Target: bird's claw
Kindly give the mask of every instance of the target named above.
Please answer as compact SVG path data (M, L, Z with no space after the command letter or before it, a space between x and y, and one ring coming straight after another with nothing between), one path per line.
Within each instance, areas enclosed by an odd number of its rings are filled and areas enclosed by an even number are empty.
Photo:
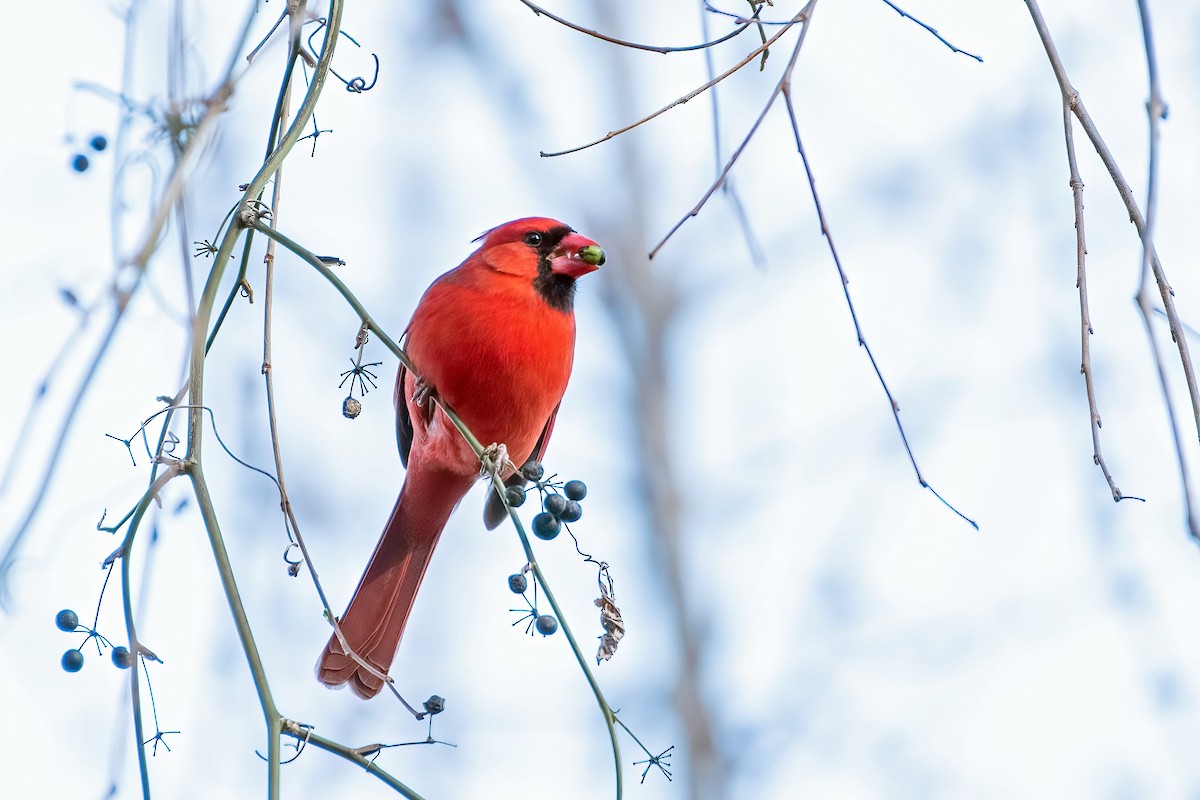
M492 476L499 474L514 472L517 468L509 456L506 445L502 443L494 443L484 448L481 457L481 474Z
M415 381L412 399L413 403L425 413L427 419L432 416L432 401L436 394L434 387L426 382L423 378L417 377Z

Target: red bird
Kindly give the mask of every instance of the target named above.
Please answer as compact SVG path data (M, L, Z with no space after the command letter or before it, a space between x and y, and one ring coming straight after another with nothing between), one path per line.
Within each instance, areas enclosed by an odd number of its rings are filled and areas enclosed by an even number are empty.
M485 233L480 247L459 266L438 278L423 295L405 332L405 349L421 377L420 383L402 366L398 372L395 396L398 443L408 473L390 517L339 627L352 651L383 674L390 668L425 571L449 516L480 475L480 461L463 437L428 395L432 391L456 413L482 444L503 443L513 464L542 459L572 368L575 334L573 302L577 278L598 268L606 258L598 244L553 219L527 218L506 223ZM345 654L336 636L331 637L317 666L318 680L332 688L348 683L356 695L370 699L384 684ZM492 529L506 516L503 504L492 491L485 510L485 523ZM510 485L525 482L510 466L504 476Z

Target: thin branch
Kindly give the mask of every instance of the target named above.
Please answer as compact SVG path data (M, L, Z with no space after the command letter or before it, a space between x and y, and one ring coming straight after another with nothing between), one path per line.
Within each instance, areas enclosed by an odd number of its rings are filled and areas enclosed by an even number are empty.
M115 336L123 315L123 309L118 308L111 319L75 392L61 423L37 488L24 516L6 542L3 553L0 557L0 608L9 604L10 573L18 557L26 537L32 528L34 520L48 492L58 467L62 461L62 454L73 423L82 407L84 398Z
M288 10L286 4L279 17L255 47L247 54L245 58L248 63L252 62L257 55L268 42L284 20L288 18Z
M275 240L268 239L265 257L265 275L263 291L263 359L261 369L265 384L268 425L275 468L275 479L280 497L280 503L289 537L297 543L308 566L320 598L328 613L328 604L302 538L286 486L276 411L272 340L275 261ZM274 148L276 135L289 116L291 80L300 48L299 37L293 37L284 78L278 98L267 148L268 155ZM271 219L278 220L281 209L283 166L281 162L273 177L271 208ZM248 251L253 231L248 231L246 247Z
M152 502L158 498L158 493L165 484L182 473L178 464L173 464L158 477L145 492L134 513L121 548L121 577L124 612L129 649L131 653L140 654L142 648L137 633L131 586L132 547L143 517ZM143 727L140 694L140 670L135 667L130 673L130 695L141 786L144 800L149 800L151 796L148 768L144 745L146 739Z
M1079 93L1071 83L1036 0L1024 0L1060 87L1063 98L1085 131L1106 168L1143 242L1143 264L1147 260L1156 281L1173 342L1177 348L1190 400L1198 438L1200 438L1200 392L1188 346L1174 301L1174 295L1149 235L1146 222L1129 185L1090 116ZM1200 541L1200 523L1192 500L1182 439L1179 433L1174 405L1170 395L1165 364L1153 334L1151 319L1152 308L1145 288L1148 281L1142 280L1136 299L1154 361L1178 461L1186 509L1186 521L1192 537ZM1162 113L1161 97L1155 100L1158 85L1155 81L1149 106L1150 113ZM1153 56L1148 56L1153 69Z
M268 733L268 797L273 800L280 796L279 777L281 718L272 697L266 675L236 583L201 465L203 433L202 410L194 407L188 412L188 442L186 458L189 472L236 629L255 684ZM343 8L342 0L330 0L325 42L308 91L290 127L246 187L243 198L257 198L300 137L312 114L330 68L338 39ZM189 363L190 405L202 407L206 337L219 286L230 256L245 223L243 215L248 204L244 202L238 216L223 236L198 305L192 332L192 344ZM290 61L294 62L305 6L303 1L292 7Z
M518 0L538 16L544 16L567 27L611 44L633 49L664 54L678 52L685 52L708 49L730 40L744 32L758 17L757 11L750 18L740 20L736 23L738 27L730 33L713 40L694 45L684 46L660 46L641 44L615 38L581 26L557 15L527 0Z
M399 691L391 678L369 664L350 648L342 633L336 616L331 607L304 539L286 488L277 420L272 352L273 293L276 239L269 237L265 260L263 361L261 370L265 381L269 428L276 471L276 482L280 495L280 503L289 537L299 549L323 608L325 618L330 621L344 652L362 667L385 682L391 692L416 719L421 720L424 715L412 706ZM290 67L286 71L285 84L280 93L276 109L276 119L272 131L272 137L288 116L289 93L286 87L293 72ZM272 226L278 224L282 182L282 164L274 175L271 211ZM247 248L254 230L247 231ZM274 146L273 142L268 144L268 154Z
M66 335L56 354L52 357L42 379L36 386L27 410L17 426L19 433L16 441L7 458L0 481L0 497L5 493L13 477L19 470L27 441L44 406L46 396L51 391L57 373L70 353L81 342L96 303L85 308L74 299L73 304L79 313L75 329ZM65 288L61 293L66 294Z
M1181 322L1181 325L1185 333L1196 339L1200 339L1200 331L1185 322ZM1155 306L1154 312L1165 319L1166 315L1163 309Z
M754 266L760 269L765 268L766 258L740 196L732 180L726 180L722 190L733 210ZM720 174L724 161L721 146L719 93L715 87L709 94L711 105L712 129L713 138L714 172ZM704 51L706 76L711 80L715 75L715 69L711 51ZM701 5L700 12L701 28L704 36L708 37L708 15ZM762 37L764 44L766 39L765 32Z
M1154 341L1151 317L1154 308L1150 293L1150 275L1152 263L1154 224L1156 220L1158 170L1159 124L1167 112L1161 93L1158 75L1157 62L1148 7L1145 0L1137 0L1148 69L1149 97L1146 106L1149 127L1148 170L1145 226L1142 232L1143 250L1139 283L1136 299L1148 337ZM1169 422L1175 443L1188 527L1193 538L1200 541L1200 521L1191 489L1188 467L1173 409L1168 403ZM1180 340L1182 347L1186 349L1185 336L1174 327L1171 334ZM1164 398L1170 389L1163 379L1160 385ZM1200 432L1200 417L1197 417L1198 434ZM1176 320L1178 327L1183 328L1182 323Z
M213 344L236 297L244 291L248 292L247 296L250 302L253 303L253 295L246 280L252 243L252 237L247 235L244 245L239 267L239 271L222 307L219 312L206 342L205 353L207 355Z
M794 19L804 19L800 33L788 63L780 79L766 101L760 113L742 142L734 152L717 177L695 206L680 219L650 252L648 257L652 259L666 243L682 226L688 219L696 216L715 192L724 184L727 176L753 137L769 111L788 83L810 26L812 14L815 9L816 0L810 0ZM772 38L772 42L789 29L785 28Z
M1077 249L1077 287L1079 294L1081 330L1081 372L1084 377L1088 403L1094 452L1094 463L1099 466L1115 501L1126 499L1117 486L1103 457L1100 444L1101 418L1098 409L1094 385L1090 349L1090 339L1094 332L1091 322L1088 302L1086 268L1086 243L1084 222L1083 185L1078 169L1073 138L1073 128L1071 112L1068 103L1063 102L1065 139L1070 176L1070 185L1073 194Z
M889 0L881 0L899 14L902 18L906 18L923 28L931 34L954 53L962 54L975 60L981 63L985 60L982 57L956 47L939 34L937 30L915 17L907 13Z
M211 496L200 463L192 462L186 466L209 540L218 573L252 677L269 732L268 747L269 774L268 779L268 796L274 800L279 797L279 737L275 734L280 716L272 696L268 680L240 594Z
M802 142L788 84L783 90L791 125L798 150L803 162L822 233L827 243L838 272L859 345L864 349L880 384L888 399L892 414L904 447L920 485L931 492L941 503L977 530L979 525L960 511L932 487L923 476L917 463L899 415L899 407L888 386L873 353L864 336L848 288L849 280L843 268L829 229L827 221L816 189L814 176Z
M374 776L409 800L423 800L422 796L380 767L375 760L364 755L361 748L352 748L316 734L309 727L288 719L282 719L281 733L295 738L304 745L311 745L341 757L361 767L367 772Z
M710 4L707 0L702 0L702 5L703 9L713 14L730 18L737 24L745 23L751 20L744 15L719 9ZM766 20L756 17L753 21L760 26L779 26L793 24L788 20ZM753 6L767 4L765 0L747 0Z
M538 154L543 158L555 157L577 152L595 146L636 128L677 106L686 103L739 70L756 58L790 30L792 26L804 19L816 0L811 0L796 16L765 43L757 47L733 67L694 90L678 98L667 105L627 126L610 132L598 139L583 145L564 150L552 152L543 151Z
M123 282L115 276L111 288L114 305L114 313L67 410L38 487L22 520L9 538L0 561L0 606L5 605L8 582L8 575L46 495L61 460L60 456L71 428L93 379L118 330L130 301L144 280L150 259L158 247L162 231L184 189L186 169L199 152L220 115L225 111L225 102L231 94L236 81L234 74L235 61L231 61L222 81L205 102L206 111L188 140L187 146L175 161L171 177L160 197L138 247L133 256L122 261L132 269L132 279ZM243 48L253 17L251 12L242 28L234 50Z

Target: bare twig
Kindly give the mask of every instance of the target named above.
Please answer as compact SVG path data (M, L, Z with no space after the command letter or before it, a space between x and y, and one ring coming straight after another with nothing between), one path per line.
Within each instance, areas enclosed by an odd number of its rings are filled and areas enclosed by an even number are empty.
M752 21L742 14L722 10L715 7L707 0L702 0L701 5L703 10L713 14L726 17L732 19L735 24L739 24ZM778 26L792 24L787 20L765 20L760 17L753 20L757 25L764 26ZM764 5L773 5L766 0L747 0L752 7Z
M202 414L203 394L206 337L221 279L232 251L250 215L245 212L251 202L245 202L237 218L223 236L199 302L192 331L192 344L189 362L190 409L188 415L187 460L189 472L224 590L260 702L268 735L268 797L274 800L280 796L280 742L282 719L272 697L265 670L243 605L205 478L201 461L203 436ZM330 0L325 41L311 84L291 125L248 184L243 194L245 201L255 201L301 135L311 116L324 85L335 50L343 7L341 0ZM292 14L291 31L294 52L305 4L299 1L290 10ZM294 56L288 62L294 65Z
M130 301L144 280L151 257L159 245L161 233L185 188L186 170L198 153L225 107L225 101L234 89L235 77L231 68L205 103L206 111L175 163L171 177L158 200L139 246L133 256L123 260L123 265L132 268L132 278L118 268L111 287L114 308L113 315L79 384L62 422L37 490L22 520L9 538L0 559L0 605L4 604L8 583L7 574L17 557L54 477L70 430L95 375L117 333ZM249 28L248 22L237 45L241 47Z
M313 732L311 727L296 722L289 719L283 719L281 733L290 736L305 744L314 746L336 755L358 765L409 800L422 800L421 795L379 767L375 760L364 755L361 748L352 748L321 736Z
M245 58L248 63L252 63L254 59L261 50L268 42L284 20L288 18L288 7L285 5L276 21L255 47L247 54Z
M1025 0L1034 24L1056 77L1064 100L1085 131L1106 168L1143 242L1143 265L1147 262L1156 282L1173 341L1177 348L1189 396L1198 437L1200 437L1200 394L1188 345L1174 302L1174 295L1148 232L1148 227L1131 189L1088 112L1079 93L1072 85L1036 0ZM1170 396L1165 364L1154 336L1151 321L1152 306L1149 301L1148 280L1142 279L1136 299L1154 361L1178 461L1186 509L1186 522L1192 536L1200 541L1200 521L1192 501L1183 443L1179 433L1173 401ZM1152 82L1151 98L1148 109L1152 115L1161 116L1163 110L1161 97L1157 97L1157 79ZM1157 124L1152 122L1152 134L1157 132ZM1149 46L1149 34L1143 31ZM1148 55L1152 68L1154 58Z
M345 651L360 664L379 677L399 696L391 681L367 664L348 648L321 584L313 561L306 546L286 488L276 409L272 338L276 240L268 237L265 257L265 276L263 292L263 358L261 370L264 379L269 432L275 468L275 480L280 496L280 506L289 538L299 549L324 609L325 617L330 620ZM274 137L288 120L294 61L300 50L298 37L294 37L283 84L277 101L275 117L267 149L268 155L275 147ZM273 177L270 220L277 226L281 208L283 165L281 162ZM420 720L421 715L401 697L401 702ZM247 249L253 232L247 233Z
M730 33L713 40L694 45L682 46L661 46L641 44L609 36L579 25L555 14L527 0L518 0L537 15L546 17L567 27L611 44L633 49L661 53L686 52L707 49L728 41L741 34L753 22L757 20L757 12L750 17L736 22L737 28Z
M938 31L929 25L907 13L889 0L881 0L899 14L902 18L906 18L923 28L931 34L954 53L962 54L975 60L982 63L984 59L977 55L961 49L952 44L940 35Z
M46 398L57 378L57 373L70 353L82 340L95 304L85 307L75 302L79 315L75 328L65 336L57 352L49 361L42 380L36 386L28 408L25 414L17 425L18 433L17 439L6 460L0 480L0 497L5 493L11 480L21 465L27 440L31 434Z
M810 0L794 19L803 21L800 33L788 63L781 77L765 103L762 110L742 142L734 152L715 180L694 207L677 222L656 246L649 252L649 258L653 259L658 252L689 218L695 217L711 197L724 183L727 176L757 131L765 117L788 83L811 24L811 19L817 0ZM772 42L789 29L784 27L771 41Z
M798 151L802 158L822 233L827 243L838 272L859 345L863 347L888 400L901 440L920 485L931 492L940 502L977 530L979 525L950 503L926 481L921 472L899 416L899 407L888 386L873 353L864 336L848 288L849 280L843 268L829 229L816 188L814 175L801 139L790 91L790 73L784 75L783 92Z
M542 151L538 154L542 157L556 157L584 150L602 143L631 130L659 116L677 106L686 103L739 70L752 61L789 31L793 25L805 19L806 14L816 0L811 0L808 5L764 44L756 48L733 67L694 90L680 97L656 111L622 128L610 132L598 139L583 145L564 150L551 152Z
M1155 342L1151 320L1154 308L1150 293L1150 276L1152 265L1154 223L1156 219L1157 200L1159 124L1168 111L1161 95L1157 66L1157 60L1148 8L1145 0L1137 0L1148 69L1149 95L1146 106L1149 129L1147 194L1145 224L1142 234L1143 249L1138 290L1135 299L1142 316L1147 336ZM1168 401L1169 422L1175 443L1188 527L1194 539L1200 540L1200 520L1191 489L1187 460L1180 439L1173 409ZM1185 337L1178 329L1183 325L1176 319L1176 327L1172 327L1172 336L1179 339L1184 352L1187 348ZM1161 389L1164 397L1168 397L1169 388L1165 380L1161 380ZM1200 434L1200 417L1197 417L1197 427Z
M1098 409L1094 386L1090 349L1090 338L1094 333L1090 317L1087 289L1086 266L1086 243L1084 222L1083 183L1079 174L1074 146L1072 116L1068 105L1064 100L1064 129L1070 177L1070 185L1073 193L1077 248L1077 288L1079 293L1081 329L1081 372L1084 377L1089 408L1094 455L1094 463L1100 467L1115 501L1126 499L1117 486L1102 455L1100 443L1101 418Z
M757 268L765 268L766 258L741 199L733 181L726 179L722 189L734 212L752 261ZM724 161L721 141L719 91L715 88L708 94L711 102L714 166L714 174L720 174ZM704 54L706 74L709 80L715 78L715 69L711 51L706 50ZM708 15L701 5L700 12L701 27L704 37L708 37Z

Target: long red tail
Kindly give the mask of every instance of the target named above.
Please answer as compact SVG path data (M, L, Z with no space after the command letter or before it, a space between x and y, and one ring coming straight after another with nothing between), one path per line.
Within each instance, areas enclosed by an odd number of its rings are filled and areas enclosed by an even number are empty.
M441 533L450 515L472 483L459 476L444 472L429 474L411 466L388 522L348 607L339 624L349 646L358 656L385 674L392 662L419 588ZM335 634L330 639L317 665L317 676L322 683L333 688L348 683L355 694L365 699L376 696L384 682L368 672L344 652Z

